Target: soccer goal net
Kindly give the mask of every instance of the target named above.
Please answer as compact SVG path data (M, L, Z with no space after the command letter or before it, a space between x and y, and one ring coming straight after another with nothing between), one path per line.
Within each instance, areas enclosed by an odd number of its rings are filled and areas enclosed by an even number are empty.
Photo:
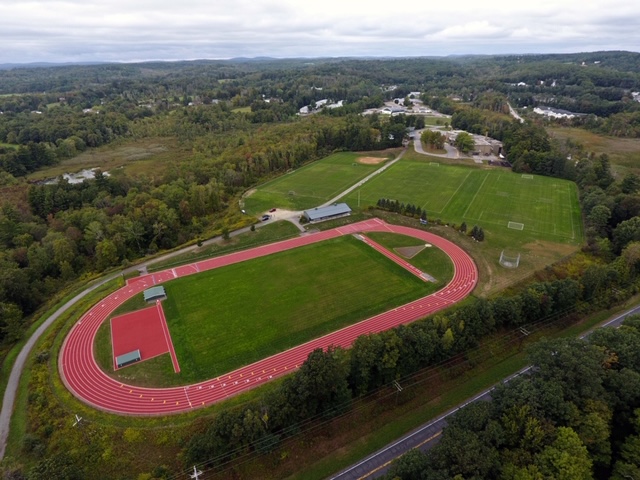
M524 224L522 223L515 222L509 221L508 224L508 228L518 230L523 230L524 228Z
M520 260L520 253L507 253L503 250L500 256L499 262L503 267L508 268L518 268Z

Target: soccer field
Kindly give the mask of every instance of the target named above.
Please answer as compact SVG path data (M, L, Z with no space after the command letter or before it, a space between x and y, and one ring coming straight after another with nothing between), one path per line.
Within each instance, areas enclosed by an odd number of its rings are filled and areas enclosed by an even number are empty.
M300 248L182 278L166 283L167 300L162 303L182 371L180 382L204 380L258 360L435 291L451 278L452 271L437 283L426 283L351 235ZM440 261L451 263L443 253ZM434 255L430 250L424 255Z
M503 169L483 169L403 159L347 196L344 200L351 206L364 208L369 205L375 205L379 198L386 198L413 204L427 211L430 221L440 218L443 222L466 223L470 228L475 225L496 231L520 232L523 238L535 238L558 242L581 242L584 238L577 189L573 182L555 178L514 173Z
M350 152L340 152L284 175L260 186L249 196L245 200L244 208L249 213L255 215L275 207L292 210L300 210L318 206L334 197L377 169L381 167L382 163L375 165L362 164L357 160L364 155Z

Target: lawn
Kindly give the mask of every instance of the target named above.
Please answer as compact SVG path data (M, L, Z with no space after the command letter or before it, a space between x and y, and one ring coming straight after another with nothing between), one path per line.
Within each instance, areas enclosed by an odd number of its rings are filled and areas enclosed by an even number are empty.
M469 228L476 225L520 241L543 240L555 242L579 244L583 238L581 216L576 185L571 182L549 177L516 174L505 169L481 169L473 167L453 166L441 162L429 161L427 157L423 160L403 159L344 198L349 205L364 208L370 205L375 205L380 198L392 199L405 203L411 203L427 211L430 221L440 219L444 222L459 224L465 221Z
M128 367L112 375L136 384L168 386L204 380L227 372L407 302L436 291L443 283L427 284L352 236L347 236L183 278L166 283L167 299L163 304L171 335L182 370L179 376L171 373L168 356ZM97 340L98 361L106 371L111 370L110 350L108 329L103 327ZM450 260L443 254L440 260L451 266ZM447 267L433 267L439 271L446 271ZM131 309L137 300L131 299Z
M430 275L438 281L434 284L439 287L443 286L450 281L454 273L453 265L449 257L441 250L437 248L425 248L409 259L396 249L403 247L409 247L422 246L425 244L414 237L384 232L368 232L367 236L376 242L403 258L411 264L422 271Z
M367 154L344 152L339 152L279 177L258 187L254 192L245 199L245 208L248 213L255 215L275 207L292 210L300 210L318 206L331 199L377 169L381 167L382 163L375 165L363 164L357 161L360 157L373 155Z

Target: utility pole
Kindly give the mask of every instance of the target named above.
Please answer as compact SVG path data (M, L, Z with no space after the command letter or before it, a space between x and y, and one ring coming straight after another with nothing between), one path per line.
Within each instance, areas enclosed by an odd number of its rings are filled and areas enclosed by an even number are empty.
M199 470L196 469L196 466L194 466L193 469L194 474L190 474L190 478L194 479L195 480L199 480L199 476L203 474L203 472Z
M393 385L396 389L396 405L397 407L399 394L403 389L403 388L396 379L393 382Z

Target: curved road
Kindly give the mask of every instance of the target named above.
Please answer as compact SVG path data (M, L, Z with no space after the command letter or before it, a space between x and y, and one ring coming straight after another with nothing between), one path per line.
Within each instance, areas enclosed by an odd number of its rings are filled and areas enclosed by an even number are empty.
M96 408L120 414L147 415L162 415L182 412L208 405L255 387L298 368L313 349L331 346L349 347L359 335L385 330L398 325L411 322L454 304L468 295L477 283L477 269L471 258L458 246L441 237L422 230L387 224L377 218L306 236L283 241L131 279L126 286L111 294L88 311L71 330L63 345L59 360L59 367L64 383L76 397ZM448 254L454 263L454 276L450 283L440 291L378 315L216 378L192 385L169 388L146 388L126 385L106 375L96 364L93 353L94 338L100 325L120 304L151 286L184 276L301 246L311 244L343 235L368 231L386 231L413 236L440 248Z

